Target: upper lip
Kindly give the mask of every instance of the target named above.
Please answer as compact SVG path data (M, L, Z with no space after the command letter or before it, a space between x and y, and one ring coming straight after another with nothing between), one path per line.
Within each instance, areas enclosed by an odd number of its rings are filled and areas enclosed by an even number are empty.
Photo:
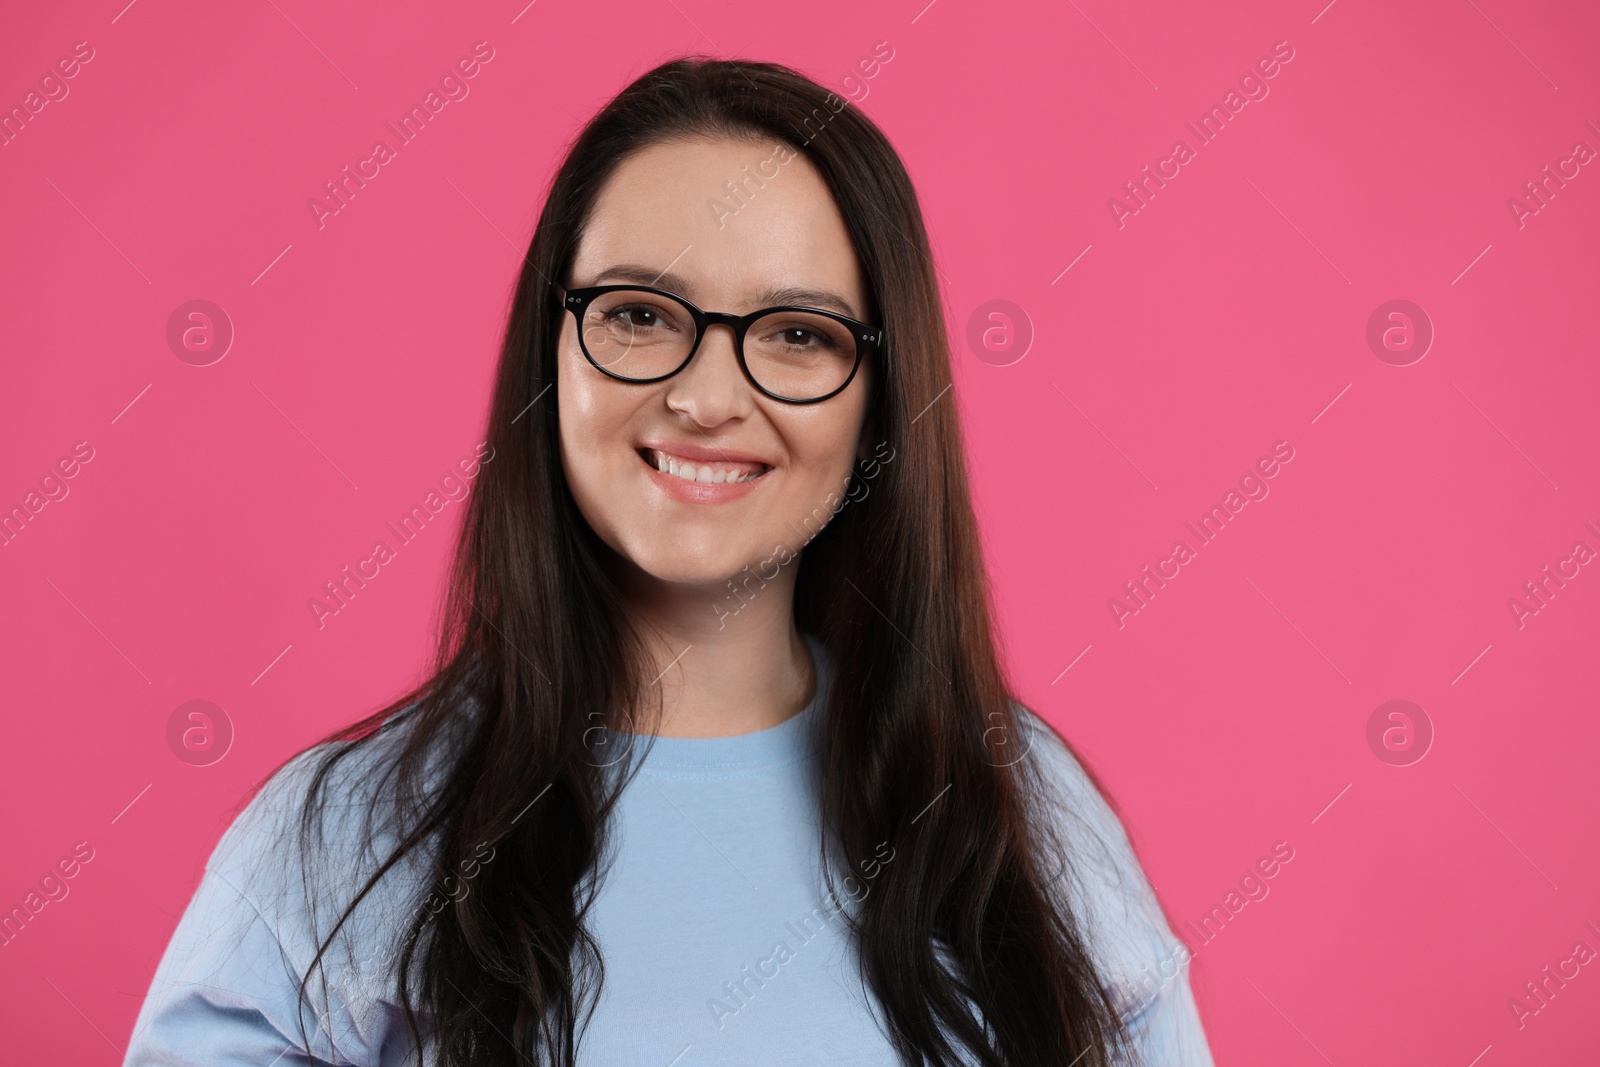
M651 439L640 442L637 447L644 450L655 450L690 461L702 463L730 463L757 464L770 468L776 465L769 459L752 453L727 448L672 441L665 439Z

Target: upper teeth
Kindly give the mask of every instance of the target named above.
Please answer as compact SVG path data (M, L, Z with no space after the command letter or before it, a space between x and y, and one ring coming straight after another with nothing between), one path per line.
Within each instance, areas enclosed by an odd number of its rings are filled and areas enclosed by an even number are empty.
M705 463L698 466L653 448L650 453L658 470L686 480L707 484L736 483L747 481L759 476L761 471L746 470L737 465Z

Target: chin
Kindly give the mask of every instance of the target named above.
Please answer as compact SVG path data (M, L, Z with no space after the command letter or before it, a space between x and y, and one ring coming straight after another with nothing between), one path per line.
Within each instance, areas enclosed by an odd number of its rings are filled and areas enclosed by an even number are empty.
M760 556L725 550L712 553L699 546L685 545L667 551L657 542L648 552L625 554L637 569L659 582L688 586L703 586L725 592L727 583L740 575L747 566L753 570Z

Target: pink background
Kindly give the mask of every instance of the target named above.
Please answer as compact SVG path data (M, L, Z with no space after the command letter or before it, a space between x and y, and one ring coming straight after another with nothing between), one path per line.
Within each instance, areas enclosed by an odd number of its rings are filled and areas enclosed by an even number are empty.
M477 443L510 282L553 166L582 121L634 76L670 55L694 49L788 62L835 88L883 40L894 58L849 88L905 155L929 222L956 351L956 378L1010 666L1022 697L1061 725L1105 775L1178 930L1198 951L1191 977L1219 1063L1575 1064L1600 1042L1600 966L1586 965L1520 1028L1507 1001L1600 927L1595 723L1600 566L1587 565L1520 628L1507 600L1600 528L1593 317L1600 167L1587 165L1520 227L1507 202L1581 140L1600 151L1600 18L1588 4L1498 0L1235 2L1181 13L1158 4L740 3L314 5L298 0L222 5L112 2L14 7L0 41L0 105L10 110L82 39L95 55L0 153L4 344L0 505L9 511L81 440L95 455L0 553L4 619L1 908L16 906L79 840L95 855L0 953L0 1029L8 1062L116 1063L157 959L234 804L279 759L397 692L422 664L449 530L434 525L320 631L305 603ZM480 40L495 50L469 88L320 231L305 204ZM1277 441L1295 449L1269 488L1120 628L1106 602L1175 543ZM1280 40L1295 50L1257 99L1119 229L1107 202L1170 146ZM169 315L193 298L220 304L237 332L225 359L203 368L178 360L165 341ZM1367 318L1392 298L1420 304L1437 336L1420 362L1394 367L1367 346ZM195 698L221 705L236 734L220 762L193 767L167 747L168 717ZM1422 761L1391 766L1368 747L1367 719L1392 698L1416 703L1435 733ZM1203 948L1191 927L1281 840L1295 858ZM977 355L966 344L969 320L990 300L1012 301L1031 324L1031 347Z

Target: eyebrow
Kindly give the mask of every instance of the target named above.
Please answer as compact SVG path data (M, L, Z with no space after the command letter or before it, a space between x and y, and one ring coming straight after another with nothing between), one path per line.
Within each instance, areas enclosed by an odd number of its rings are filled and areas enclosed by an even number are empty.
M755 300L758 307L794 305L831 309L851 318L859 319L860 315L849 301L832 291L796 286L770 287L755 294ZM618 264L607 268L594 277L590 285L604 284L607 279L662 288L689 297L693 287L681 276L671 271L662 271L635 264Z

